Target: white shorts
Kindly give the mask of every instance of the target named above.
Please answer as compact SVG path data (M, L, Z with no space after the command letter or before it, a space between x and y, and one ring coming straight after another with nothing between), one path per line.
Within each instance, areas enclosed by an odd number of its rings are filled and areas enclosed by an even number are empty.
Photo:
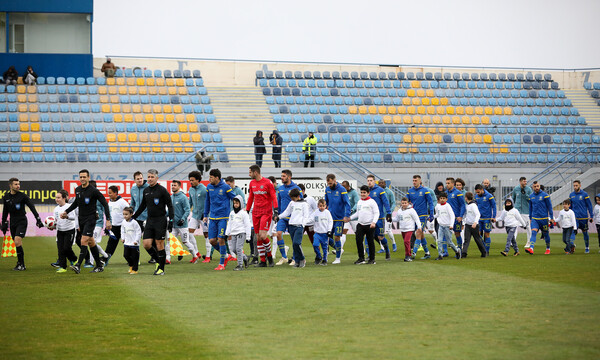
M204 223L201 221L193 217L189 219L188 224L188 228L191 229L200 229L202 233L204 233L208 231L208 229L204 229ZM175 229L176 228L172 229L175 230Z
M358 223L358 221L353 221L355 220L347 222L344 225L344 229L351 230L354 232L356 232L356 227Z
M384 227L386 233L390 232L392 229L392 222L388 222L386 219Z
M189 232L188 228L173 228L173 229L171 232L172 235L176 237L183 236L185 236L187 240L187 235Z
M427 221L426 224L426 230L429 231L434 231L435 229L435 227L434 222L430 221Z
M271 237L272 236L277 233L277 229L276 231L277 226L277 222L272 221L271 226L267 234L267 235Z
M101 243L103 234L103 227L97 226L94 228L93 237L96 243Z

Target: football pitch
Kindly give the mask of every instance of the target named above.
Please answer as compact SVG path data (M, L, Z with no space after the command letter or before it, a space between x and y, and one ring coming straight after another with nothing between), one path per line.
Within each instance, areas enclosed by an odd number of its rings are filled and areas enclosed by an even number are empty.
M590 254L583 254L583 239L578 235L576 254L564 255L558 233L553 235L552 255L543 255L543 242L538 242L535 255L501 257L506 235L493 235L491 257L480 260L475 244L471 245L470 258L459 260L451 258L404 263L401 243L389 263L378 253L376 265L352 265L357 256L353 236L349 236L341 264L324 267L312 265L314 254L306 239L307 268L299 269L285 265L264 269L251 267L241 272L233 272L231 264L222 272L212 271L216 264L189 264L189 256L166 267L166 276L151 276L154 266L146 263L148 256L143 250L139 275L128 275L121 244L104 273L91 274L84 268L81 274L56 274L49 264L56 259L56 246L53 238L26 238L24 244L27 272L12 271L16 258L0 259L0 331L3 359L35 359L82 358L88 359L227 358L382 358L471 359L475 358L520 359L600 359L600 257L596 235L592 234Z

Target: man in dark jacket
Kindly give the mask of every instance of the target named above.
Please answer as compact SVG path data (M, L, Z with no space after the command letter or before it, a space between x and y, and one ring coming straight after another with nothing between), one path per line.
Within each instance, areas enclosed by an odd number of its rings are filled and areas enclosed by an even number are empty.
M281 160L282 144L283 140L281 136L279 134L277 130L273 130L273 132L270 136L270 142L273 146L272 153L272 158L274 162L275 166L275 168L281 168Z
M266 152L266 148L264 143L263 132L259 130L256 133L256 135L253 140L254 146L254 151L255 155L256 163L259 167L262 167L263 156Z

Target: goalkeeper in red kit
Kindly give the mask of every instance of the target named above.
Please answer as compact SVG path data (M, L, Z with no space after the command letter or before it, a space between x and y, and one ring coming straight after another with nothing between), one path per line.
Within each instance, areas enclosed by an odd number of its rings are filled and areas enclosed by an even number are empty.
M249 169L249 175L252 179L249 185L249 194L246 209L249 213L254 202L252 217L254 230L257 236L257 247L260 258L260 263L256 266L261 267L267 267L267 260L269 268L275 265L271 253L271 244L269 239L267 233L271 226L271 221L279 216L277 210L278 206L276 194L273 184L269 179L262 177L259 165L252 165Z

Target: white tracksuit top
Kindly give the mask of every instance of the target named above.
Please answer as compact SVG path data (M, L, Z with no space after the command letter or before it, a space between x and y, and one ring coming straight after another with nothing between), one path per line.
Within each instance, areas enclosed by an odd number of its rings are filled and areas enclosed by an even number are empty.
M480 213L476 202L474 201L466 205L466 209L465 224L468 225L478 224L480 217Z
M112 220L112 225L119 226L124 222L123 214L122 213L124 208L130 206L124 198L119 198L115 201L109 201L108 203Z
M290 217L289 222L290 225L299 226L305 226L310 220L309 204L305 201L291 201L285 211L281 214L279 214L279 218Z
M555 220L561 227L562 228L568 228L573 227L574 230L577 230L577 223L575 215L573 210L571 210L565 211L564 209L560 211L558 216Z
M251 231L252 225L248 213L244 209L240 209L236 214L233 210L230 213L229 218L226 229L225 235L228 236L232 235L245 234L246 240L250 239L251 235Z
M141 229L136 220L130 219L130 221L123 220L121 227L121 236L124 241L124 245L131 246L139 246L142 235Z
M415 224L419 229L421 222L417 213L412 207L408 207L408 208L404 210L401 208L398 210L393 220L399 222L399 230L402 232L415 231Z
M358 220L358 223L362 225L369 225L373 223L377 223L380 214L378 206L376 202L371 197L367 200L360 199L357 204L357 211L351 216L351 220Z
M520 226L525 227L527 224L520 214L520 213L517 209L513 207L510 211L503 211L499 218L496 220L500 220L504 221L504 226L507 227L515 227Z
M443 205L438 203L435 207L435 217L438 221L439 226L453 227L455 220L455 216L453 211L450 205L447 202Z
M61 219L59 215L67 210L70 207L71 203L66 203L62 206L56 206L55 210L53 215L56 220L56 229L59 231L67 231L75 229L77 224L76 218L77 218L78 211L74 211L68 214L68 219Z
M309 196L307 196L304 198L307 203L309 207L309 213L313 215L315 211L318 211L318 205L316 201L313 197ZM313 216L309 216L309 222L305 225L308 226L313 226L314 224L314 220Z
M317 209L311 217L314 224L314 229L315 233L325 234L332 230L333 226L333 220L331 214L328 209L321 211Z

